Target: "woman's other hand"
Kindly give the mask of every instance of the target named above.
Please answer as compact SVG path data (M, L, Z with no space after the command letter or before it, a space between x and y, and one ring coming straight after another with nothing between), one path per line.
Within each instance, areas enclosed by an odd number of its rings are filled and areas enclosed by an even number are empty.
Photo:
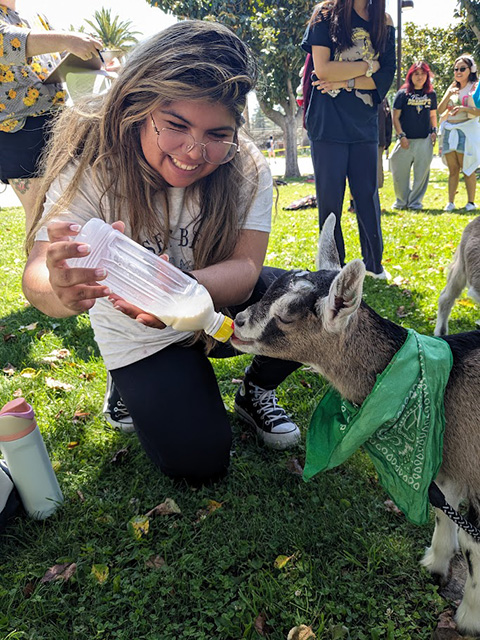
M115 309L123 313L143 325L154 328L161 329L165 328L166 326L163 322L156 317L146 312L116 295L111 293L108 298L110 302L112 302Z
M410 146L409 141L407 137L404 137L400 138L400 146L405 149L408 149Z
M312 86L317 87L315 88L323 93L326 93L333 90L345 89L345 81L332 81L319 80L312 82Z

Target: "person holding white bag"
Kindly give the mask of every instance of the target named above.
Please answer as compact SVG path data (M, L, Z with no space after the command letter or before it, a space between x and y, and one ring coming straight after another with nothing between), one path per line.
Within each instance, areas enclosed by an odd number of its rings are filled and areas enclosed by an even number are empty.
M460 171L463 171L467 193L468 201L465 207L465 211L472 211L477 208L475 204L476 178L475 170L480 164L480 124L478 118L480 114L480 109L476 107L473 98L478 83L477 66L472 56L465 54L456 59L454 68L455 80L447 90L438 107L438 112L444 119L441 126L442 140L442 156L448 167L449 171L448 191L449 199L444 211L455 211L454 201L460 177Z

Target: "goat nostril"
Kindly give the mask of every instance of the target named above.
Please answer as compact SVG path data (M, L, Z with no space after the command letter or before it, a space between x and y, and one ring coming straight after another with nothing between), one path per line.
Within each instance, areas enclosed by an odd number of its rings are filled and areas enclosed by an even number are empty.
M244 319L241 318L241 314L239 314L235 317L234 321L234 325L237 327L240 327L244 325L245 323Z

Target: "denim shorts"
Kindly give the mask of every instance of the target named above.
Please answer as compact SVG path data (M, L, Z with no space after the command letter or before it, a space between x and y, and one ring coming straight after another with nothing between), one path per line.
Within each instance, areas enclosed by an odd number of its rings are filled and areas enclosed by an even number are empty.
M450 129L444 129L442 143L442 156L453 150L459 153L465 153L465 139L466 137L464 132L459 129L456 129L458 136L459 141L458 145L456 149L450 149L449 140L452 130Z

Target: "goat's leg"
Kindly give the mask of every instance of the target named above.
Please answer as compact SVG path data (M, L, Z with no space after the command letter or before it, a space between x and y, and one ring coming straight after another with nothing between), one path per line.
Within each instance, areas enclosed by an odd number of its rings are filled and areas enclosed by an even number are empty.
M438 303L437 321L434 333L435 336L440 336L448 334L448 320L452 308L456 300L461 294L466 285L466 275L464 265L460 255L460 247L457 251L453 264L447 278L447 283L440 295Z
M439 509L435 509L435 527L430 547L426 551L421 563L432 575L439 584L444 585L448 583L451 571L450 567L451 561L458 549L457 528L455 523ZM445 496L447 501L453 508L457 509L462 496L457 487L452 483L444 480L442 483L439 478L437 481Z
M468 570L463 599L457 610L455 618L458 629L464 634L475 636L480 635L480 543L474 540L469 534L462 530L459 530L459 538L461 549L466 561ZM476 527L480 527L480 515L478 509L471 505L468 518Z

